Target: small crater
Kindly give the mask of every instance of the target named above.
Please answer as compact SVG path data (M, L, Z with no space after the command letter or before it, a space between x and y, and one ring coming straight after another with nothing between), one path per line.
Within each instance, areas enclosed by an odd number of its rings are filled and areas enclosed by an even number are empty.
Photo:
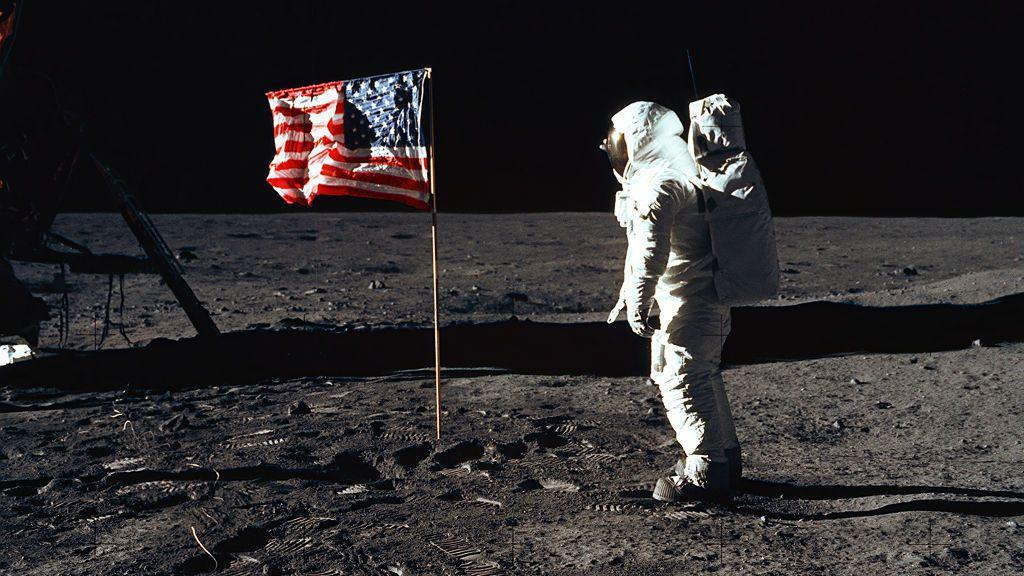
M841 441L843 434L843 428L833 426L832 424L824 425L816 423L811 423L799 422L792 429L792 435L799 441L814 444L835 444Z

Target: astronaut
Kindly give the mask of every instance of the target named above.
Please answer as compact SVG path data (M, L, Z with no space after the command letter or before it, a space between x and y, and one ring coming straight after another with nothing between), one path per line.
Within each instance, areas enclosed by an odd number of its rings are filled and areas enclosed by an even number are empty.
M720 301L715 285L715 258L700 183L699 169L683 135L684 128L676 113L655 103L640 101L627 106L612 117L608 135L602 146L623 189L616 197L616 215L628 234L628 249L620 298L608 321L613 322L624 308L632 331L651 340L651 380L659 387L667 415L683 452L671 475L658 480L653 496L659 500L696 499L727 502L742 473L741 454L720 370L721 350L730 330L730 308ZM660 313L656 320L651 313L655 303Z

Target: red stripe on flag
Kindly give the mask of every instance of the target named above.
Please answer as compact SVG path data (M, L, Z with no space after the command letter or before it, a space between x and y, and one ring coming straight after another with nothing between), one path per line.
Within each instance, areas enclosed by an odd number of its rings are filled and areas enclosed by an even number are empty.
M337 104L338 100L331 100L322 104L310 105L280 105L276 106L271 110L275 114L280 114L284 116L292 117L315 114L324 111Z
M311 140L297 141L299 140L286 140L283 145L278 151L289 152L307 152L313 149L315 143Z
M282 193L281 196L287 203L292 204L297 204L308 207L310 204L302 195L294 196L287 194Z
M374 183L414 191L423 192L427 192L427 183L425 182L393 175L374 172L352 171L327 164L321 168L321 173L327 176Z
M278 162L273 162L271 165L271 169L277 171L295 169L306 169L308 165L307 159L289 159Z
M275 98L294 97L302 95L307 95L311 96L318 93L322 93L332 88L337 88L340 92L345 81L330 82L290 89L285 89L267 92L266 95L269 98Z
M276 177L268 177L267 182L273 187L281 189L291 189L300 190L307 182L309 178L298 178Z
M423 201L417 198L396 194L391 194L380 192L365 190L348 186L333 186L322 184L317 186L317 190L318 194L333 196L351 196L399 202L417 209L428 210L430 206L429 202Z
M293 132L307 133L311 131L312 127L312 123L308 122L282 123L274 125L274 135L275 137L288 132L295 131Z
M415 157L405 158L385 156L346 156L341 151L336 148L332 148L329 153L331 158L337 162L359 164L379 164L405 168L411 170L424 170L427 166L427 159L424 157Z

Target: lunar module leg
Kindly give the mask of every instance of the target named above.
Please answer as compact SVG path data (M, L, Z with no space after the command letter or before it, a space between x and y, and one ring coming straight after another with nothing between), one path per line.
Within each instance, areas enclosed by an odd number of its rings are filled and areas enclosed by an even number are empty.
M178 262L147 214L139 207L135 199L128 191L124 183L105 165L93 156L89 155L103 177L112 196L117 203L122 215L151 262L175 296L195 328L199 336L215 336L220 334L219 330L184 278Z

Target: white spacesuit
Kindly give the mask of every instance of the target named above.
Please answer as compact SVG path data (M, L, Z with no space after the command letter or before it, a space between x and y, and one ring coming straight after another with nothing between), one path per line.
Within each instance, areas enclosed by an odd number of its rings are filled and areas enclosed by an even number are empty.
M719 367L722 347L730 329L730 310L719 301L714 282L715 257L698 187L697 167L682 135L683 126L675 112L651 102L634 102L613 116L611 129L605 147L624 190L617 195L616 215L627 230L629 242L620 301L609 319L611 323L624 307L632 330L641 336L652 337L651 379L659 386L667 415L685 454L677 464L674 477L660 480L654 497L667 500L690 496L716 498L730 493L730 477L737 482L741 473L739 446ZM654 303L658 304L660 326L654 328L648 320ZM625 149L625 161L616 162L615 151Z

